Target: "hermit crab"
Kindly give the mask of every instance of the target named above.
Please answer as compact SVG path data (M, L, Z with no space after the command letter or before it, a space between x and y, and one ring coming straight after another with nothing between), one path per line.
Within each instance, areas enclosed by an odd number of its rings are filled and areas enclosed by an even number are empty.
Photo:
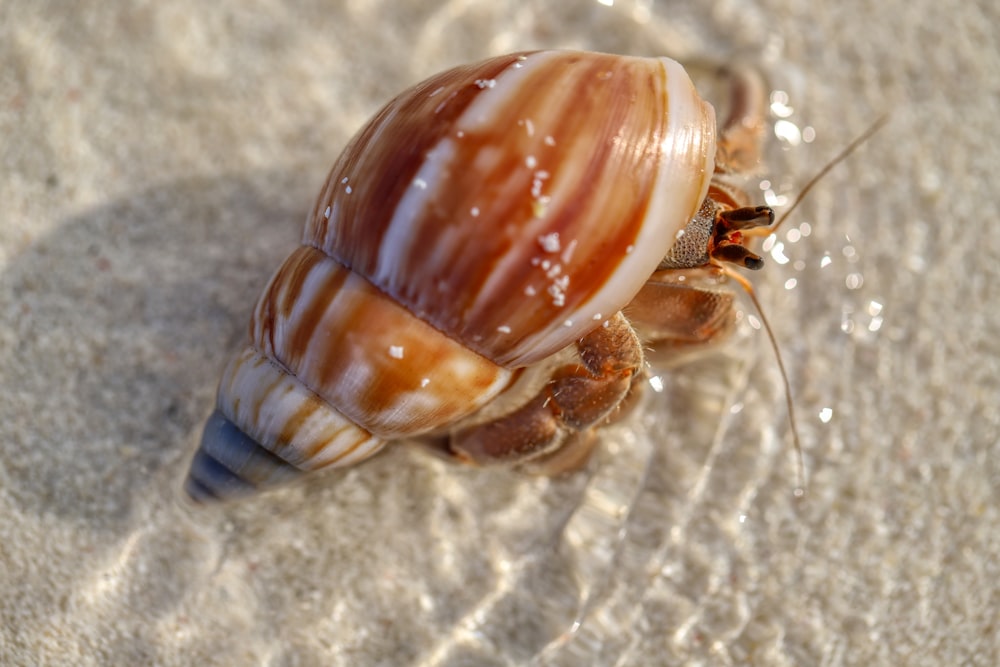
M731 109L717 131L714 108L700 98L684 68L670 59L629 57L590 52L544 51L511 54L445 71L405 91L386 105L359 131L336 161L307 220L301 242L271 278L254 308L246 343L229 362L186 481L186 492L198 502L239 497L318 469L359 464L391 441L416 438L446 456L471 464L511 464L551 474L580 465L590 452L592 430L614 417L645 375L644 346L683 348L720 339L733 328L733 296L725 283L737 267L759 269L763 261L746 246L775 219L770 208L750 205L739 176L756 166L763 115L763 87L752 73L731 72Z

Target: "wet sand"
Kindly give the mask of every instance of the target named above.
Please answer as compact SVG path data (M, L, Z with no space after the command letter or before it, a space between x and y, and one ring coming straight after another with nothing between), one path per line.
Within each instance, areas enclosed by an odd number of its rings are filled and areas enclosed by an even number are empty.
M227 665L802 664L996 664L1000 513L997 501L1000 372L997 209L999 57L992 32L999 10L932 2L807 6L784 0L709 5L573 2L556 11L543 3L304 3L294 10L275 2L157 5L9 1L0 8L0 633L0 663L7 665ZM594 465L576 476L555 480L457 468L401 445L367 464L231 506L195 510L181 501L180 486L226 358L241 338L256 292L298 239L301 223L331 164L354 130L392 94L442 68L508 51L543 47L583 48L714 62L750 57L788 98L790 123L816 131L812 143L770 143L767 170L775 196L792 196L825 161L886 110L891 124L820 184L790 222L755 280L789 367L810 478L808 497L798 503L780 380L763 336L745 330L734 346L683 369L654 369L663 384L631 419L605 432Z

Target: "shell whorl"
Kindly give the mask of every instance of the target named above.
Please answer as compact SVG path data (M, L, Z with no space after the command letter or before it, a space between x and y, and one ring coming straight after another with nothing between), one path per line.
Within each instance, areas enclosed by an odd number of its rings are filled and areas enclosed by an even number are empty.
M674 61L577 52L539 52L506 56L444 72L407 91L385 106L354 139L334 166L306 226L303 243L322 249L436 328L502 366L517 367L539 361L577 339L628 303L654 269L705 197L715 162L715 112L698 97L684 69Z
M435 329L377 290L371 283L313 247L302 246L288 258L265 289L252 316L250 336L253 347L282 366L329 405L366 430L386 439L418 435L470 414L504 390L512 374Z

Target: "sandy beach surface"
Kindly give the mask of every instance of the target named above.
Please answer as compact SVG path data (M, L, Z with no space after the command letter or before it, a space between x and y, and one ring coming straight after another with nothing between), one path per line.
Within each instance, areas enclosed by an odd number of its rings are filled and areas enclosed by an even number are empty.
M426 665L996 665L1000 659L1000 220L996 183L1000 172L1000 9L988 2L616 1L258 2L76 2L5 0L0 11L0 665ZM788 366L809 475L808 495L799 502L780 377L764 337L746 324L732 346L681 369L653 369L657 381L634 416L606 431L589 469L555 481L506 471L462 469L402 445L357 468L315 475L303 484L228 506L198 509L181 502L180 486L227 356L242 339L254 298L281 259L295 247L302 222L331 164L353 132L392 94L445 67L510 51L536 48L574 48L677 58L696 65L751 61L784 96L776 106L760 197L791 198L826 161L884 112L890 124L820 183L782 231L755 281Z

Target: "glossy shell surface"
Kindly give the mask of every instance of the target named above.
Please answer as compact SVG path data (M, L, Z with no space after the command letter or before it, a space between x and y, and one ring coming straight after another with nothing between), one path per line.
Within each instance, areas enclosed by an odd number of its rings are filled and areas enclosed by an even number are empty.
M701 101L683 68L673 60L557 51L510 55L438 74L394 99L357 135L334 166L305 229L304 243L316 246L361 275L437 329L503 366L523 366L550 356L623 307L640 288L705 198L714 167L715 119L711 106Z
M289 471L355 463L376 453L387 440L443 430L491 402L509 387L518 368L535 365L567 347L625 307L660 263L706 196L715 163L715 120L713 108L699 98L682 67L670 59L555 51L507 55L443 72L407 90L381 109L352 140L332 169L308 220L300 246L273 276L254 310L248 345L229 362L219 389L217 412L209 422L188 481L188 492L197 499L233 495L286 478Z

